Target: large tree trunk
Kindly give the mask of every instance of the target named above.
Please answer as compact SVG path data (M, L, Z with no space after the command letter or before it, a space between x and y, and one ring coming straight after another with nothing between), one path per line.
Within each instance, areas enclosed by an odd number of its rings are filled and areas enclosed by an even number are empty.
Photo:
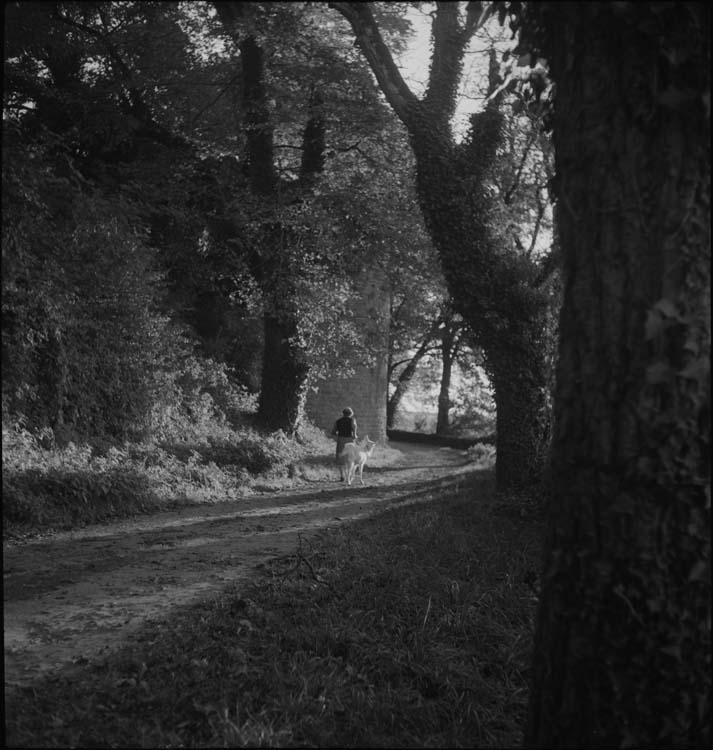
M257 248L257 258L254 264L256 277L263 293L266 310L264 317L264 350L257 418L261 426L268 429L282 429L290 435L298 428L302 414L306 395L305 384L308 374L303 353L297 343L298 322L294 317L290 301L291 283L281 280L282 267L292 265L289 261L290 241L284 242L284 230L280 225L268 222L264 228L262 247ZM246 107L245 124L248 146L251 191L276 207L279 203L279 179L274 164L273 129L267 104L263 51L253 36L246 36L240 44L243 79L243 96Z
M393 430L397 411L404 396L407 392L417 369L418 365L425 353L425 349L419 349L408 363L397 379L395 390L387 402L386 416L387 420L387 427Z
M293 322L282 316L266 313L264 319L265 344L263 365L262 386L259 399L258 412L261 424L268 429L274 430L281 429L291 436L298 427L304 415L304 405L307 393L309 366L300 347L295 342L296 327Z
M414 355L400 374L398 378L394 392L387 402L387 428L392 429L394 425L395 417L398 408L403 397L407 391L416 372L418 365L427 352L430 345L441 323L440 318L435 321L431 325L428 332L419 346Z
M270 217L263 228L264 245L255 248L251 262L254 276L261 289L265 303L263 364L257 417L259 424L268 429L281 429L292 435L299 427L303 414L309 368L305 352L299 343L299 317L296 311L294 278L300 273L302 263L294 257L294 228L282 225ZM245 107L245 129L247 141L247 167L252 193L277 212L287 191L307 193L324 167L325 123L319 91L313 91L309 104L309 118L302 133L302 157L298 182L287 184L282 183L274 161L274 125L271 118L268 100L263 48L253 34L240 35L239 19L250 12L251 4L236 2L215 2L215 7L224 26L238 41L241 55L243 103Z
M530 491L542 481L549 455L551 424L551 411L549 405L549 378L548 367L539 354L532 357L514 354L515 350L491 353L489 368L492 375L496 408L496 447L498 458L496 466L496 484L501 489L519 491L523 490Z
M449 414L451 405L450 394L453 362L457 349L455 332L450 319L442 331L441 354L442 359L441 378L438 401L438 407L436 425L436 434L442 435L448 431L449 423Z
M462 61L469 39L495 9L495 4L467 3L464 14L458 3L439 2L432 19L433 45L432 62L426 94L420 101L402 78L380 34L369 3L330 2L330 6L342 14L351 24L358 44L371 67L383 93L408 130L416 160L417 193L427 228L438 252L455 306L474 334L476 344L483 349L492 375L503 358L499 354L510 332L517 331L518 339L543 343L543 347L514 345L506 358L517 382L526 389L518 392L507 386L507 372L498 369L500 389L496 387L495 400L499 416L497 442L498 486L500 490L529 488L542 472L548 443L548 395L540 391L548 385L547 300L536 286L535 264L500 247L487 228L488 209L484 182L496 155L501 131L497 97L491 99L485 110L472 119L471 135L462 146L454 144L450 122L455 110Z
M455 306L473 333L476 342L484 352L488 371L492 375L497 413L496 472L498 489L506 492L528 489L541 480L548 454L551 418L549 404L550 364L547 331L548 302L544 293L534 287L536 268L526 259L492 251L493 241L486 222L488 206L479 204L472 185L472 155L445 140L437 141L433 129L426 128L412 138L417 160L417 189L426 224L439 253Z
M46 412L48 423L55 431L59 431L65 424L65 410L68 405L68 377L67 356L61 329L57 326L51 326L47 332L46 339L39 348L40 355L37 382L43 408Z
M554 127L559 202L558 221L566 268L555 404L552 469L553 491L538 620L526 747L708 747L711 741L709 386L710 323L710 124L704 98L709 95L710 21L703 4L532 3L532 20L548 34L541 42L557 85Z
M449 421L449 415L451 403L450 400L450 388L452 373L452 360L448 357L443 360L441 382L439 391L436 427L436 434L441 435L448 433Z

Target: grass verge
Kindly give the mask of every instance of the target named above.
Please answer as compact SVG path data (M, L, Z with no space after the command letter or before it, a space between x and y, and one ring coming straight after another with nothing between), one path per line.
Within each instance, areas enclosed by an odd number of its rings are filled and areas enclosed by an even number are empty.
M541 526L534 518L508 512L494 497L492 472L475 472L454 494L437 496L432 503L390 510L378 517L324 532L310 542L303 540L293 556L274 560L259 570L253 583L202 604L175 612L169 620L148 624L134 644L102 660L54 673L31 686L10 690L5 698L8 747L224 747L228 746L337 747L513 747L521 744L527 694L526 674L530 657L535 600L530 582L539 565Z

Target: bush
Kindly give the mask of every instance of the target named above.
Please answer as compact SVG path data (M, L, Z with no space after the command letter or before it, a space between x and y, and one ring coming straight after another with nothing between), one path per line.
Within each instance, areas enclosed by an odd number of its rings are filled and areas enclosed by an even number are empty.
M116 448L109 448L104 456L95 456L91 446L71 443L61 448L57 447L52 429L45 428L34 434L25 429L21 421L11 426L2 425L2 461L3 519L7 523L24 527L41 528L66 528L147 510L156 506L157 500L149 477L127 459L127 454Z
M58 447L54 432L48 427L33 433L25 429L23 419L12 425L3 424L3 515L7 532L53 528L67 528L182 504L233 499L250 490L258 476L292 484L298 474L294 466L313 448L288 438L281 431L264 436L252 429L233 430L223 421L204 422L194 439L160 443L148 441L118 445L101 442L99 451L93 445L69 443Z
M102 472L82 471L72 471L52 468L48 470L32 469L3 476L3 515L5 521L23 526L36 527L69 528L146 510L154 505L153 495L145 477L127 468L117 468Z
M105 198L75 172L58 148L26 141L7 123L3 123L11 146L3 164L2 287L3 343L2 411L4 422L22 413L31 431L51 428L57 446L90 441L102 450L126 440L197 438L213 430L217 421L239 428L255 410L255 397L233 381L226 366L196 354L200 350L193 335L166 315L168 282L157 252L139 227L134 207L119 197Z
M38 221L33 223L23 214L31 209L19 202L12 205L10 227L3 230L3 322L5 369L3 381L3 407L7 412L26 414L30 428L54 427L58 439L63 431L66 440L96 435L120 439L143 434L149 408L158 396L159 374L169 368L176 341L167 318L156 308L162 296L163 281L156 269L156 254L131 227L123 206L106 203L65 180L62 199L64 210L60 217L37 211ZM11 192L19 190L11 182Z
M496 455L496 449L494 445L486 443L476 443L467 450L469 460L475 463L478 468L489 468L495 465Z
M242 431L204 437L201 441L167 442L161 443L161 447L181 460L186 462L193 455L201 463L212 463L219 467L229 468L233 471L245 470L251 474L263 474L285 468L290 463L302 457L304 450L300 445L289 439L280 431L264 437L253 431Z
M296 437L300 444L314 448L318 448L320 451L328 454L333 452L335 444L333 439L329 436L325 430L316 426L309 419L305 418L300 425Z

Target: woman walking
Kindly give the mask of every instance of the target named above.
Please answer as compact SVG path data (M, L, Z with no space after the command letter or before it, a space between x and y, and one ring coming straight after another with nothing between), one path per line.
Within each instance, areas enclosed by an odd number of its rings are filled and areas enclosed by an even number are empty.
M337 438L336 452L335 456L337 464L339 464L339 457L345 445L356 442L357 436L357 423L352 409L348 407L342 411L343 416L336 420L334 428L332 432ZM343 473L340 468L341 480L344 481Z

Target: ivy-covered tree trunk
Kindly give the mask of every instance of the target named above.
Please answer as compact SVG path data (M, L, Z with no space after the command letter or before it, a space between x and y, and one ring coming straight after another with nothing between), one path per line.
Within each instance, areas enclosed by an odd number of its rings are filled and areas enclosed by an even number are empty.
M660 4L610 3L564 4L534 3L524 26L541 30L533 39L550 62L557 89L554 124L561 244L565 260L553 445L553 490L537 629L526 746L547 748L658 747L709 747L711 739L710 462L710 119L710 24L708 8L696 3Z
M52 325L47 329L46 340L39 349L39 365L37 374L38 390L40 397L40 403L44 404L49 421L49 425L58 432L64 426L66 419L65 409L67 408L68 376L67 356L61 328L56 325Z
M484 111L471 119L471 131L463 144L456 144L451 130L463 58L468 42L493 10L493 4L467 3L464 14L459 3L437 2L432 25L433 51L427 91L419 100L402 78L382 37L368 3L333 2L329 4L350 22L358 44L369 63L383 93L407 129L415 156L417 194L428 232L440 257L455 307L471 329L476 343L484 352L488 369L496 384L498 489L506 491L528 488L542 476L549 438L548 390L550 364L548 346L533 346L531 342L543 343L547 329L548 300L536 284L536 266L527 258L508 251L492 234L487 224L489 209L485 182L497 153L501 121L497 95L492 98Z
M304 415L304 404L306 396L309 367L305 359L301 348L296 342L296 327L289 317L276 315L266 312L263 319L265 340L262 383L258 407L261 423L265 428L274 430L281 429L289 431L291 425L299 425Z
M262 246L255 248L255 275L263 293L265 312L263 316L264 346L257 417L260 425L270 430L282 429L290 434L296 430L302 415L308 368L305 372L304 357L297 342L298 321L294 319L288 299L291 285L279 277L282 266L292 264L279 260L291 250L282 241L282 228L270 221L264 229ZM277 209L279 202L279 180L274 163L273 130L267 104L263 52L253 35L247 35L240 44L243 84L243 98L246 105L246 126L248 149L248 167L252 192Z
M506 335L502 346L492 345L489 350L488 367L492 380L496 405L496 440L498 460L496 467L496 482L499 488L518 490L530 490L543 480L549 456L551 433L551 410L550 403L551 375L548 354L551 342L545 341L542 332L546 322L541 318L534 316L520 333L531 338L519 348L513 339Z
M296 312L294 278L301 266L299 259L294 257L294 230L275 219L286 195L296 196L300 190L308 190L324 167L325 126L319 93L314 91L310 103L310 115L303 132L299 180L287 184L278 175L274 155L274 129L268 101L263 49L253 34L240 34L238 21L250 12L249 4L236 2L216 2L215 7L224 25L239 41L242 72L242 97L246 109L245 124L247 143L247 169L252 193L274 211L274 215L268 217L263 228L263 247L255 247L251 261L254 275L262 291L264 304L264 350L257 418L260 424L267 429L281 429L291 435L297 430L303 415L309 375L306 353L300 343L299 318Z
M478 194L476 170L483 169L488 158L495 153L496 137L478 145L479 155L436 136L439 131L435 123L430 127L427 118L411 137L417 161L417 188L427 227L440 256L455 306L473 333L476 342L484 351L488 371L493 381L497 418L496 449L497 453L496 478L498 489L505 492L528 489L542 479L549 450L550 430L549 386L550 376L549 346L546 340L548 303L543 293L534 286L536 268L525 259L493 251L494 242L487 225L488 207Z

